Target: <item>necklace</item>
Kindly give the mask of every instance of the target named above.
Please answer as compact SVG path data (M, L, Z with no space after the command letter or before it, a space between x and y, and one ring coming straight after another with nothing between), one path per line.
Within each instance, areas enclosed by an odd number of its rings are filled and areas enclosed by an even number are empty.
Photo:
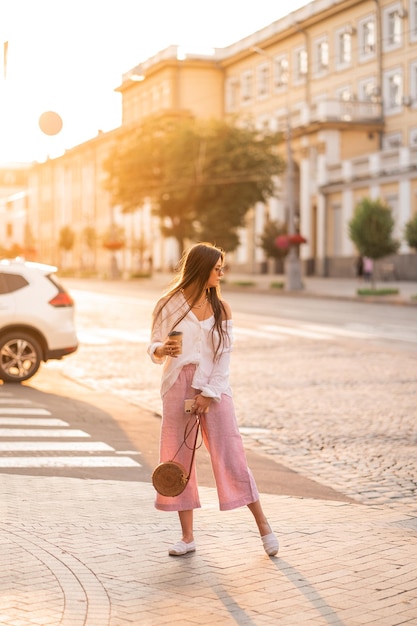
M200 303L192 306L193 309L198 309L202 307L207 301L207 297L205 297L203 301Z
M191 305L185 294L183 289L181 289L181 291L189 306L193 309L198 309L202 307L207 303L208 299L207 294L204 298L199 304Z

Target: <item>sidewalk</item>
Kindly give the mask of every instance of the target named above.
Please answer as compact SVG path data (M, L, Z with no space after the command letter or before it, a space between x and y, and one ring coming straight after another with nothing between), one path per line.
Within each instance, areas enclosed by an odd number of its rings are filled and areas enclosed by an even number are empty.
M4 474L0 475L0 625L5 626L189 626L214 624L250 626L275 625L341 626L417 624L417 505L369 506L355 503L263 494L261 498L265 512L282 545L278 557L268 558L264 552L251 515L246 507L228 512L219 512L215 489L201 487L202 509L196 512L196 552L183 557L168 557L168 547L181 537L177 514L157 511L153 505L154 491L150 481L143 482L15 475ZM106 403L108 416L133 409L123 399ZM138 420L147 418L147 412L138 408Z
M282 545L278 557L268 558L264 552L251 515L246 508L219 513L215 489L201 487L202 510L196 512L196 552L183 557L168 557L168 547L181 537L176 514L159 512L153 507L154 493L150 480L143 482L15 475L0 473L0 626L194 626L198 625L281 626L393 626L417 624L417 504L374 505L265 494L261 495L263 507ZM307 278L303 295L350 298L357 281ZM106 403L108 415L133 409L123 399ZM250 277L258 285L241 289L269 289L270 276ZM224 289L234 289L232 281L249 280L248 276L229 275ZM165 285L167 277L159 275L156 286ZM146 417L146 410L138 408L138 421ZM412 283L408 285L411 294L417 293L417 285Z
M372 303L386 303L404 305L417 306L417 281L376 281L376 289L395 289L399 291L398 295L372 296L357 296L357 289L371 288L371 283L355 278L332 278L309 276L302 276L303 289L289 292L284 288L276 287L280 284L285 285L285 276L276 274L252 274L227 271L223 277L222 286L222 291L237 290L249 293L260 292L270 293L279 296L328 298L333 299ZM152 279L141 279L140 283L147 282L163 291L169 284L174 275L166 273L154 272Z
M417 281L377 281L376 289L398 289L398 295L375 296L358 296L356 290L371 287L370 283L358 279L340 278L325 278L308 276L302 278L303 289L291 292L273 286L274 284L285 283L285 276L266 274L242 274L231 272L225 275L223 290L232 289L260 290L284 296L311 297L321 297L363 302L404 304L417 306Z
M7 626L115 626L206 625L213 624L316 626L396 625L417 623L417 510L400 506L396 509L278 496L262 495L263 505L280 539L281 549L279 557L268 558L264 553L247 508L225 513L218 512L215 491L208 488L201 488L203 507L196 515L196 552L183 557L168 557L167 549L180 535L176 514L160 513L153 508L153 487L148 483L141 483L2 475L0 483L1 502L0 545L1 573L0 582L0 624Z

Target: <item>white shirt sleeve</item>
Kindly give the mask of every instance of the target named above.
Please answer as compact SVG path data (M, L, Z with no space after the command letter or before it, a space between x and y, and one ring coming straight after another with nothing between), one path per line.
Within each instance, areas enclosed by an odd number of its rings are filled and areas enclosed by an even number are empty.
M209 359L203 359L199 367L196 371L193 381L193 387L201 390L202 395L211 398L216 402L220 402L222 394L231 395L229 380L230 360L231 356L233 339L232 330L232 321L228 320L223 323L228 334L225 340L220 357L214 361L211 358L211 368L209 373L207 367L209 363Z

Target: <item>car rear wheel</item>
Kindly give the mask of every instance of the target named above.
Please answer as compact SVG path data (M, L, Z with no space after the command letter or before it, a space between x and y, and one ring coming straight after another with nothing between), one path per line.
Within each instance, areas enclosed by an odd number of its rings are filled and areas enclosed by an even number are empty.
M42 358L42 350L38 341L28 334L24 333L10 333L0 339L0 379L6 382L14 382L18 383L29 379L38 371Z

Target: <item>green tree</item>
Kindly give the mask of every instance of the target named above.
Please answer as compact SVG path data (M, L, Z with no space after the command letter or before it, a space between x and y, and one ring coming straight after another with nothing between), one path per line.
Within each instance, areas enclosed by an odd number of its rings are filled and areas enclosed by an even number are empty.
M408 221L405 226L405 237L406 241L410 248L414 248L417 252L417 213Z
M259 238L261 246L267 258L282 259L288 254L288 248L281 248L276 245L276 241L277 237L287 234L287 227L285 224L278 221L269 220L265 223L263 232Z
M68 251L72 249L74 245L75 241L75 235L73 231L70 226L66 225L60 229L59 238L59 248L64 249L62 250Z
M148 199L152 201L155 213L159 216L163 235L176 238L181 253L187 239L212 241L228 251L235 249L239 243L238 230L244 223L245 216L249 208L259 201L265 201L272 195L274 186L273 177L283 171L284 163L277 153L276 146L281 136L274 133L261 134L252 127L241 127L221 121L204 121L187 118L175 119L149 119L139 128L122 135L105 164L108 175L107 187L111 192L113 203L121 205L125 212L134 211Z
M399 246L399 242L393 239L392 235L394 224L391 209L380 199L373 200L369 198L363 198L357 205L353 216L349 223L349 234L360 255L368 257L375 261L388 255L397 252ZM373 271L372 278L372 287L375 288L374 275Z
M93 251L95 247L97 242L97 233L95 228L91 226L85 226L82 232L82 240L89 250Z

